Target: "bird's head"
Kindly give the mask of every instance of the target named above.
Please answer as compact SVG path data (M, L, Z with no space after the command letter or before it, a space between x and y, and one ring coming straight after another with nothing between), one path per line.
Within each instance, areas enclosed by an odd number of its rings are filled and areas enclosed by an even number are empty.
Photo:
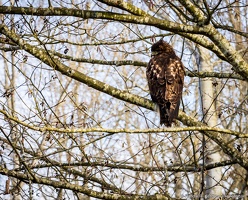
M175 54L175 53L172 47L168 43L163 40L163 38L160 39L160 40L152 45L151 50L152 56L157 55L163 53L171 54Z

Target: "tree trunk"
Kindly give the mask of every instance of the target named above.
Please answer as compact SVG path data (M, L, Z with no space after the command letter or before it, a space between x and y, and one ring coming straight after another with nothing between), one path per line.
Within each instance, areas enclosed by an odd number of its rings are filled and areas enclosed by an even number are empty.
M202 114L202 120L206 123L211 127L215 127L217 124L217 118L215 105L214 101L215 101L213 83L212 78L200 79L200 94ZM206 195L222 195L222 189L220 185L221 177L222 179L221 172L221 167L215 168L208 171L206 177ZM204 158L206 165L209 164L221 161L221 156L219 152L215 148L215 143L211 140L206 140L205 147L202 147L206 150ZM213 66L210 61L211 57L208 51L201 47L199 47L199 55L198 64L200 71L213 71Z

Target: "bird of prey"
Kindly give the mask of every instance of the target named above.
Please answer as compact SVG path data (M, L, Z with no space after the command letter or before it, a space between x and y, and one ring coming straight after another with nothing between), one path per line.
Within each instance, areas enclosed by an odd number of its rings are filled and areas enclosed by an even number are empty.
M160 123L170 127L172 123L177 118L179 109L180 101L182 94L184 79L184 66L181 61L179 57L177 57L171 45L166 42L161 39L152 45L151 49L152 55L147 67L146 74L151 97L153 102L156 103L159 109L160 117Z

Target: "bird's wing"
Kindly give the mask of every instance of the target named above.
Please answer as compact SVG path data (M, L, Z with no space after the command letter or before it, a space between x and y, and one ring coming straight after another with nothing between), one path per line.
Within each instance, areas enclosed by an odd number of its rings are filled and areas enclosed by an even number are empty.
M170 58L169 64L167 65L165 73L166 85L165 100L169 102L170 103L169 114L169 118L172 119L176 118L178 114L180 101L182 94L184 78L184 67L182 63L178 57L174 57L176 58Z
M151 97L153 101L154 102L158 104L163 104L164 99L165 95L166 84L165 77L165 72L164 63L162 58L158 56L156 56L152 58L148 64L146 73Z

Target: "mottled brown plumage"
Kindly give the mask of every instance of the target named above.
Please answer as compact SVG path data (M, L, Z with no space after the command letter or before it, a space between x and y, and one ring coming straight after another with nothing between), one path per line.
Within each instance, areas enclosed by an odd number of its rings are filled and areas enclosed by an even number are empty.
M152 53L152 57L148 64L146 73L151 97L153 102L157 104L159 108L160 118L160 125L164 124L170 127L175 118L177 118L179 109L180 101L182 94L183 85L184 79L184 67L180 59L176 55L172 47L166 42L161 39L159 41L152 45L151 49Z

